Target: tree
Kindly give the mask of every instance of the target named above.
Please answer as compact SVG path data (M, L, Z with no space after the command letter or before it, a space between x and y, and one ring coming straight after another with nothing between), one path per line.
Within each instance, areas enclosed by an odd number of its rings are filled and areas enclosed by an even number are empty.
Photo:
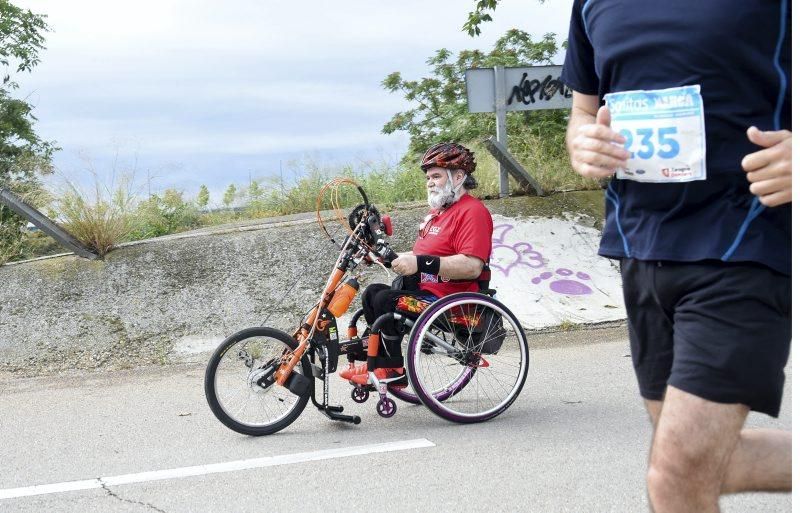
M226 190L223 197L223 203L226 207L230 207L235 197L236 192L236 188L234 184L230 184Z
M263 192L259 184L256 180L251 180L250 184L249 184L247 193L249 201L254 201L258 200L262 196Z
M199 191L197 199L197 203L200 208L205 208L208 204L210 196L209 191L206 185L202 184Z
M29 11L25 11L13 5L7 0L0 0L0 63L6 70L3 80L4 85L10 83L10 75L7 70L16 60L17 72L31 71L33 67L39 63L38 52L44 49L44 38L41 32L47 32L49 28L44 20L47 15L37 15Z
M20 9L6 0L0 0L0 65L3 69L0 90L0 186L13 191L34 204L37 197L43 195L43 189L38 176L52 172L52 155L58 148L51 142L44 141L35 133L33 125L36 120L32 113L32 107L26 102L12 97L11 92L19 87L12 79L12 72L30 72L39 62L39 51L44 49L43 33L49 30L44 16ZM0 205L0 245L4 249L3 254L12 259L15 255L7 248L19 246L21 238L20 229L25 222L4 206Z
M492 16L487 12L496 10L497 5L500 0L477 0L475 3L475 10L469 13L467 20L461 29L467 32L470 36L474 37L480 34L480 26L482 23L492 21ZM544 3L544 0L537 0L541 3Z
M479 67L508 66L527 66L537 64L550 64L559 47L553 33L545 34L541 41L535 43L529 34L520 30L512 29L499 39L488 54L475 49L461 51L454 59L452 52L446 49L439 49L427 62L431 69L431 75L418 80L405 80L399 72L392 73L381 83L388 91L403 93L406 99L414 105L411 109L396 114L383 126L383 132L388 134L398 131L407 131L411 138L409 152L413 154L420 153L431 144L444 141L459 141L468 142L495 134L495 118L490 114L474 114L468 112L464 75L467 69ZM514 150L514 138L545 137L562 148L566 124L563 112L556 111L509 112L507 119L510 149Z

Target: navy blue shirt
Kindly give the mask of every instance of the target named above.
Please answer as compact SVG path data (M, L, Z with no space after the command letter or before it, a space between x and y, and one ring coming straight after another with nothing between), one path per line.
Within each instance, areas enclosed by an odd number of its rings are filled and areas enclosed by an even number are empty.
M745 130L751 125L763 130L791 129L791 7L788 0L574 0L566 59L561 80L579 93L601 97L607 93L642 89L649 90L700 84L704 107L706 142L707 180L684 183L643 183L613 178L606 192L606 222L599 253L612 258L628 257L646 260L697 261L709 259L760 263L788 275L791 269L791 204L767 209L752 196L740 161L745 155L762 149L748 141Z

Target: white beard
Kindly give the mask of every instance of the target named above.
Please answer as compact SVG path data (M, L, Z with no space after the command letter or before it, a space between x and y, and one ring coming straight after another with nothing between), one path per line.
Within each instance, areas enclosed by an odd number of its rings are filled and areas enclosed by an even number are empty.
M428 200L429 206L433 209L440 210L444 208L448 202L445 200L452 199L452 187L447 187L448 183L445 187L438 187L428 190Z
M450 205L456 201L457 190L453 186L453 181L448 170L448 179L443 187L435 187L431 189L428 189L428 200L429 206L433 209L440 210Z

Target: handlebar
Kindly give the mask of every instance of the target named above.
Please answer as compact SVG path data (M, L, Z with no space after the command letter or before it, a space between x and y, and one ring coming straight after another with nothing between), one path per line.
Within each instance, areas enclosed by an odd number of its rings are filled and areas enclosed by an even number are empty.
M379 254L382 260L382 264L387 268L392 268L392 263L398 256L387 244Z
M390 247L386 239L390 234L391 224L388 217L382 218L375 205L369 205L365 203L355 207L349 216L350 226L357 238L367 244L361 250L371 253L379 258L382 265L387 268L391 268L391 264L398 256ZM374 263L375 258L366 258L367 265Z

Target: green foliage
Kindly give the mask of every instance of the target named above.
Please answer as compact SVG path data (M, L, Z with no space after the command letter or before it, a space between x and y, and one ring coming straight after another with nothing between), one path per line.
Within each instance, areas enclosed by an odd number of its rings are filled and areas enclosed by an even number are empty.
M202 184L200 188L197 199L197 204L199 208L203 209L208 205L210 197L209 191L206 185Z
M53 201L54 211L49 216L63 221L66 228L83 242L103 255L121 242L150 238L207 226L212 226L244 220L315 211L320 190L335 177L351 178L362 186L372 202L385 209L402 202L426 200L425 178L416 161L408 160L393 166L387 163L364 163L360 166L324 167L312 161L305 162L301 171L296 169L293 183L287 183L278 178L259 179L240 189L242 207L201 213L195 200L184 200L182 192L173 189L139 200L129 179L125 179L113 190L95 185L94 195L84 194L73 187ZM480 186L470 193L478 197L496 196L498 189L498 176L494 160L482 146L476 146L475 150L478 167L474 175ZM53 246L52 240L39 234L27 234L11 255L0 252L0 261L15 260L59 252L61 248ZM354 187L341 187L337 203L346 211L363 201ZM331 195L325 194L321 206L322 211L332 208ZM232 183L228 188L229 204L233 202L237 187ZM553 171L554 183L542 182L545 187L564 184ZM40 198L36 202L46 206L48 198Z
M410 136L409 150L404 160L408 164L417 161L419 154L436 142L456 141L466 144L475 150L481 141L497 133L495 117L492 113L469 113L466 98L465 72L471 68L501 66L511 67L550 64L559 47L554 34L549 33L536 43L527 32L514 29L501 36L488 54L478 50L463 50L456 56L447 49L439 49L427 62L430 68L430 75L419 80L405 80L399 72L391 73L382 83L388 91L402 94L413 105L410 109L396 114L382 129L386 134L405 130ZM597 187L594 182L586 180L571 171L564 143L567 123L567 112L563 110L541 110L507 113L508 149L547 191ZM488 159L485 164L496 169L496 164Z
M463 26L461 31L466 31L470 36L474 37L480 34L481 31L479 27L484 22L488 22L492 20L492 18L487 11L496 9L497 0L477 0L474 11L469 12L467 20Z
M38 175L52 173L51 156L57 149L53 143L41 140L33 129L34 118L31 107L27 102L11 97L10 92L18 87L17 83L11 80L11 70L18 72L29 72L39 61L38 53L45 47L42 33L48 30L44 16L20 9L6 0L0 0L0 65L3 77L0 87L0 187L11 190L37 207L37 199L44 194ZM21 230L27 223L5 206L0 205L0 259L5 260L22 256L23 236Z
M39 63L38 52L44 49L44 38L42 33L50 30L45 21L46 15L38 15L15 6L6 0L0 0L0 65L7 69L16 62L16 72L31 71L33 67ZM10 83L10 76L7 71L3 78L3 85Z
M260 184L258 180L251 180L246 189L241 189L239 193L244 204L245 213L245 217L250 218L259 218L273 216L277 214L273 209L273 194L268 183L266 184Z
M226 207L230 207L233 202L235 198L236 192L236 188L234 184L230 184L226 190L223 197L223 203Z
M262 192L257 180L252 180L249 185L247 191L248 196L251 201L256 200L260 197Z
M539 64L552 64L552 58L559 49L553 33L546 34L540 42L534 42L526 32L514 29L509 31L495 43L494 48L488 54L478 50L464 50L453 59L453 53L446 49L439 49L427 62L431 69L431 75L418 80L404 80L399 72L391 73L381 84L391 92L401 93L413 105L411 109L396 114L383 128L383 132L388 134L398 131L407 131L411 138L409 152L420 153L431 144L444 141L457 141L468 142L495 134L495 120L492 114L468 112L464 76L467 69L500 65L509 67ZM507 120L509 135L541 122L552 128L549 132L554 136L563 135L565 128L564 113L556 111L533 111L528 113L518 112L509 113ZM559 117L563 122L553 124Z
M130 237L135 240L156 237L200 227L200 216L197 208L192 202L183 200L183 192L168 188L161 196L153 194L146 200L139 203L135 210L133 227Z
M37 182L36 174L47 174L52 172L51 158L53 153L57 148L50 142L42 141L36 134L33 128L34 117L31 112L32 108L28 103L10 97L7 90L0 88L0 186L8 187L12 182L21 182L32 184Z
M492 21L492 16L487 12L496 10L499 0L476 0L475 5L475 10L468 13L467 20L461 29L473 37L477 36L481 33L480 26L482 23ZM544 0L537 0L541 3L544 3Z

